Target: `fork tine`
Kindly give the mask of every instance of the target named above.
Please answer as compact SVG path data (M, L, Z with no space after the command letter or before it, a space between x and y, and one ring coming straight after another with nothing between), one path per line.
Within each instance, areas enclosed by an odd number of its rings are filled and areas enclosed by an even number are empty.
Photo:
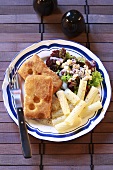
M15 70L15 66L14 68L14 72L13 79L14 89L18 89L16 88L16 84L15 75L16 75Z
M15 66L14 68L10 67L9 66L7 73L8 80L10 88L13 89L19 89L19 83L18 76Z
M12 71L12 67L9 67L7 73L8 80L10 88L14 87L13 86Z
M18 82L18 79L16 69L14 66L13 70L11 67L12 71L11 73L12 73L11 79L13 88L14 89L18 89L18 84L17 86Z
M19 83L18 74L16 68L14 66L14 73L15 83L16 89L19 89Z

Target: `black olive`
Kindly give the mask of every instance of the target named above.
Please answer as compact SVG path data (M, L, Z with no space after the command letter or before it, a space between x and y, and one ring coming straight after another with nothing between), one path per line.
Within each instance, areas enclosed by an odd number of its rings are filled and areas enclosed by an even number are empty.
M71 10L67 12L63 15L63 16L61 20L61 24L62 30L65 35L69 37L73 37L77 36L85 30L85 23L83 15L78 11L76 10Z
M54 4L55 6L54 0L33 0L33 4L34 10L38 13L39 13L44 16L50 15L52 13L54 9Z

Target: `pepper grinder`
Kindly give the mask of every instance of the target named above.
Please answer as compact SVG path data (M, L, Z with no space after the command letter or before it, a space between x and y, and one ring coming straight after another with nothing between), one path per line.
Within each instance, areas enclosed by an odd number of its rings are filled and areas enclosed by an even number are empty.
M46 16L52 14L53 10L57 7L57 0L33 0L33 7L36 13L38 13L43 16Z
M77 36L85 30L85 23L83 15L78 11L76 10L69 10L71 11L67 11L63 16L61 20L61 25L63 33L67 36L71 38L71 37L75 37Z

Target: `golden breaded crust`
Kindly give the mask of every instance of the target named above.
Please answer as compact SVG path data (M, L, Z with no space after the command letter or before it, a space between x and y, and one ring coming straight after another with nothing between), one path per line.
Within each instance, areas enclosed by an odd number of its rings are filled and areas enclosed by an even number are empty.
M31 75L27 77L25 80L24 88L25 86L24 106L24 114L26 118L37 119L43 119L50 118L51 116L51 107L53 91L53 87L52 78L50 76L38 75Z
M53 93L54 93L61 87L62 83L62 82L58 76L53 71L49 69L42 59L36 54L34 54L34 55L23 63L19 69L18 72L23 79L27 79L25 78L29 75L40 75L51 76L53 80Z

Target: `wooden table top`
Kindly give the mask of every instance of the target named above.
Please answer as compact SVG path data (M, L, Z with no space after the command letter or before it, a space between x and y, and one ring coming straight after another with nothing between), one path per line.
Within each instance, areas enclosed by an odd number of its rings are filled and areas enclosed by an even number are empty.
M0 170L24 170L22 169L31 170L78 170L113 170L113 99L112 97L111 102L106 114L105 118L89 133L77 139L67 142L58 143L40 140L30 136L30 140L33 154L31 159L25 159L22 154L19 133L17 125L13 121L9 116L4 106L2 95L2 84L5 70L11 61L18 52L33 43L38 42L42 40L53 39L57 39L59 38L67 40L72 40L80 43L87 47L99 57L106 68L109 74L112 86L113 88L113 0L70 0L72 1L64 0L58 0L58 8L54 11L52 15L41 17L37 14L35 12L32 5L33 0L0 0L0 88L0 156ZM75 9L81 12L84 15L86 27L86 31L77 37L73 38L68 38L62 33L60 23L62 15L70 9Z

